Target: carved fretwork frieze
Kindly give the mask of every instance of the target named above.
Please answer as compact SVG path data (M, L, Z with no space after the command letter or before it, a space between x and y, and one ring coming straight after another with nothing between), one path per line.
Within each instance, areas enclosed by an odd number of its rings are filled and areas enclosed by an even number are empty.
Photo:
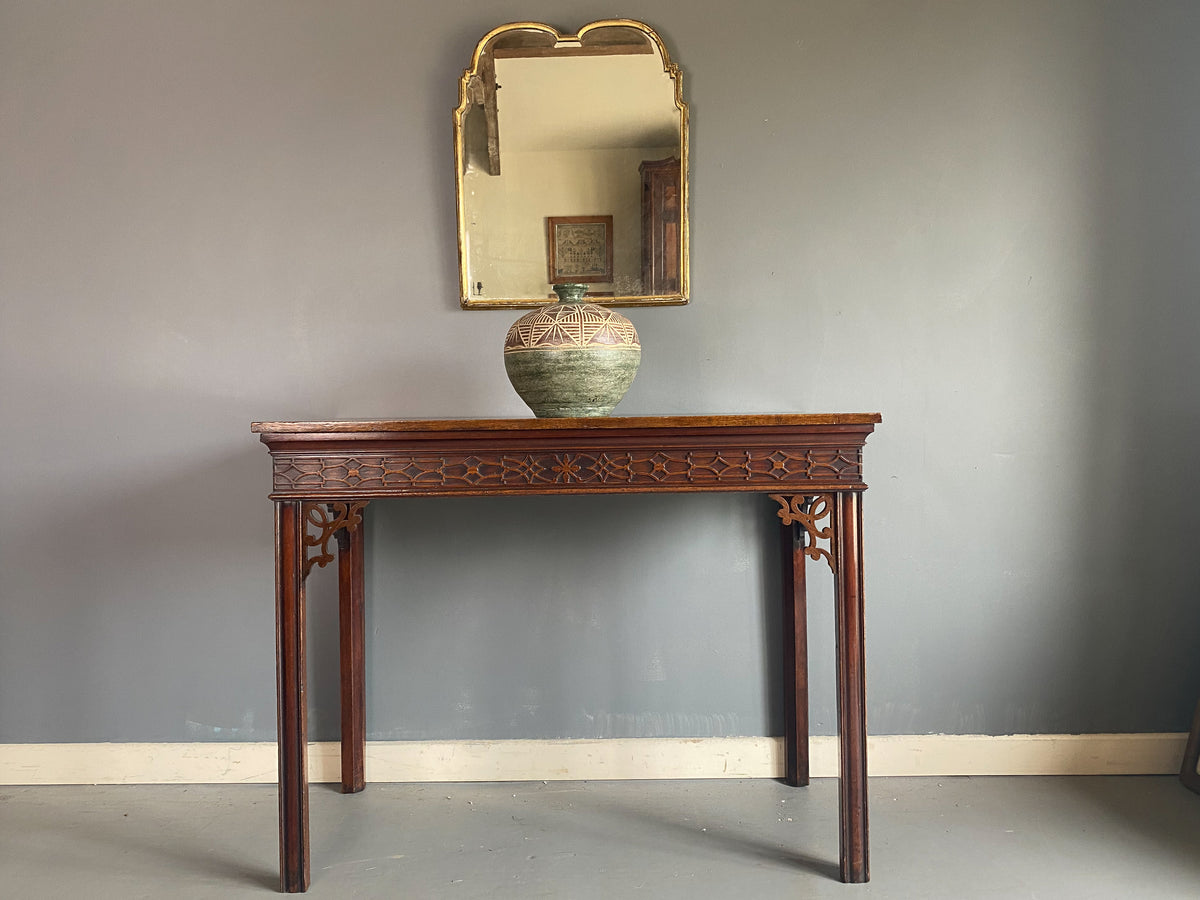
M314 566L323 567L337 558L329 549L329 542L340 530L353 531L362 525L362 511L369 501L358 500L346 502L302 502L303 526L302 542L304 550L303 577L307 577ZM316 532L310 535L310 527Z
M862 476L861 448L818 447L744 450L712 449L680 450L650 448L613 452L538 451L527 453L500 452L465 454L384 454L332 455L276 454L274 469L274 488L277 493L379 492L471 492L485 488L535 489L581 486L652 487L725 485L768 488L791 483L860 484Z
M781 508L777 514L784 525L801 525L803 530L804 553L814 560L825 559L833 573L838 572L832 520L828 524L821 525L822 520L830 519L834 508L834 497L830 494L804 495L771 494L771 498L780 504ZM827 546L818 546L819 541Z

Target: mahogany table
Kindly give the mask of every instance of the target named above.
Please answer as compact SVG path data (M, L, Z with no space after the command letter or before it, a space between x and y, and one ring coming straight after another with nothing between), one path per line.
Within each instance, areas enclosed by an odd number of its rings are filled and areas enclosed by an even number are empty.
M275 517L280 858L282 892L304 892L310 883L305 672L305 580L312 568L337 560L339 573L342 791L357 792L364 788L365 727L364 602L364 506L377 498L654 492L751 492L769 495L782 526L786 781L794 786L808 784L808 714L805 556L827 562L835 577L837 709L840 753L839 784L840 874L844 882L865 883L869 878L863 625L862 448L880 417L877 413L818 415L686 416L558 419L428 420L253 423L272 456Z

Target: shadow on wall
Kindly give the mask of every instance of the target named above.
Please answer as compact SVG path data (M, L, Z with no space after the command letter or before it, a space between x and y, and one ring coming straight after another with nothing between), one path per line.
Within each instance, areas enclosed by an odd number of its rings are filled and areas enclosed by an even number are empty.
M491 404L484 367L455 366L444 360L407 358L402 366L343 366L344 391L325 384L305 396L310 374L295 362L298 387L289 403L184 393L178 388L123 389L121 415L100 408L58 422L61 433L42 433L35 457L54 467L54 491L38 486L39 471L10 490L6 502L12 537L4 540L4 589L0 597L0 742L275 740L274 599L269 455L250 430L249 406L287 418L330 409L334 415L375 414L400 407L412 415L434 415L447 396L475 397L481 405ZM310 659L314 723L338 721L336 605L312 601ZM328 572L316 571L309 592L318 601L333 589ZM340 396L353 396L362 410L336 410ZM60 389L68 397L78 392L78 385L64 372ZM502 377L503 365L498 345L494 364ZM213 446L237 451L212 453Z
M1187 731L1200 687L1200 605L1200 469L1195 464L1195 448L1200 445L1200 307L1195 292L1200 280L1200 169L1195 164L1200 145L1200 68L1194 50L1200 30L1200 7L1186 4L1119 4L1106 23L1098 87L1102 114L1096 126L1097 165L1093 174L1094 267L1093 330L1089 409L1091 422L1082 459L1054 461L1078 469L1078 477L1090 487L1082 520L1087 523L1076 609L1077 644L1065 650L1074 666L1069 676L1079 697L1090 698L1080 717L1095 731ZM1162 711L1148 723L1146 710Z
M5 644L3 666L21 677L0 680L0 741L36 742L273 739L275 730L273 656L273 601L270 506L265 500L268 468L261 449L246 440L244 450L175 467L168 459L157 473L138 467L87 479L87 506L74 501L83 491L48 495L25 510L26 527L6 549L6 556L21 563L6 570Z
M777 526L773 511L759 496L632 495L615 497L414 498L373 504L368 513L368 726L370 739L527 738L579 738L780 733L777 687L779 594L777 575L765 592L758 569L763 544ZM315 738L336 735L336 646L329 646L328 671L312 684ZM335 592L331 578L309 591L310 629L336 634Z

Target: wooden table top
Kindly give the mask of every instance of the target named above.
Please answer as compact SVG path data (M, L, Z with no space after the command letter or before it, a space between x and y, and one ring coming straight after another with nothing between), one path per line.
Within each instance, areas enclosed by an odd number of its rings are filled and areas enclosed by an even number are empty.
M883 420L880 413L843 413L839 414L761 414L554 418L451 419L447 418L321 421L254 422L251 427L252 432L262 434L331 434L487 431L545 431L591 429L604 430L682 429L701 428L727 429L746 428L877 424Z

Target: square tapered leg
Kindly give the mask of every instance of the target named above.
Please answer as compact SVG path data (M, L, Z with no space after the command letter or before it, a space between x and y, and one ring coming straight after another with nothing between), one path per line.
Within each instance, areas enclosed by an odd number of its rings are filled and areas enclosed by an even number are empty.
M277 667L277 720L279 768L279 823L281 890L288 893L306 891L310 880L307 763L307 717L305 687L305 609L302 535L303 525L301 502L288 500L275 503Z
M781 528L781 552L783 567L783 649L785 780L788 785L801 786L809 784L809 716L806 582L804 547L804 530L795 522Z
M840 759L839 800L840 844L840 874L842 882L861 883L869 881L866 725L865 716L865 677L861 511L862 493L855 490L837 494L836 523L836 619L837 703Z
M337 531L340 641L341 727L341 784L343 793L356 793L365 788L365 663L364 522L360 521L355 527Z

